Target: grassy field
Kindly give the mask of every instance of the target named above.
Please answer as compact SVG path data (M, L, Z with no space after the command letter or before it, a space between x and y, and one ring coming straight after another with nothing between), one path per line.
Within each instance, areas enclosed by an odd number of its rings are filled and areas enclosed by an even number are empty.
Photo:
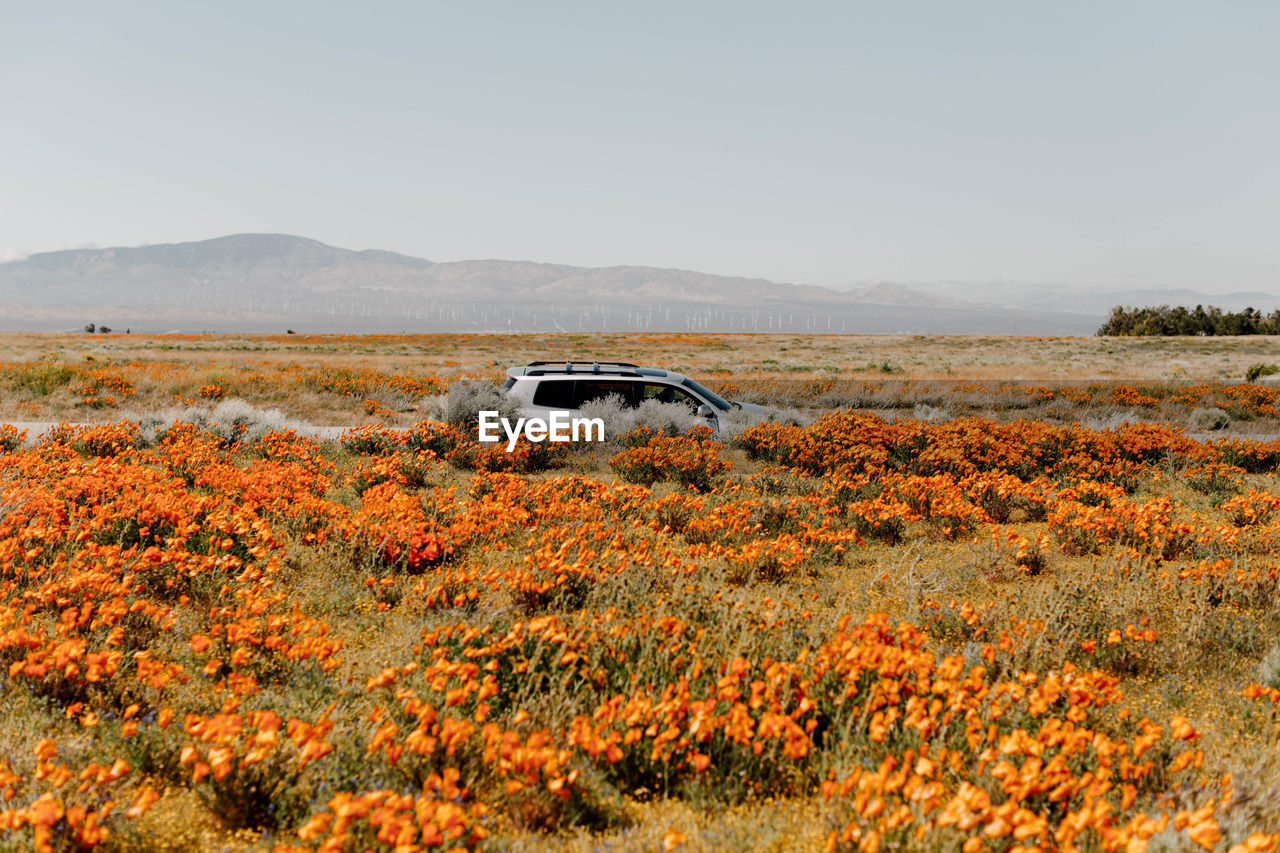
M739 336L682 337L245 338L11 335L0 338L0 414L10 420L101 421L57 430L28 446L12 428L0 433L0 849L349 850L1217 850L1280 850L1280 490L1280 442L1233 437L1194 441L1183 427L1274 433L1276 390L1237 382L1268 341ZM570 355L674 366L735 394L784 406L783 419L676 436L637 427L590 447L477 445L463 407L440 405L439 396L527 359ZM351 424L341 441L317 444L287 429L296 422ZM426 413L453 412L455 423L421 420Z
M1280 340L1266 337L1208 338L1024 338L904 336L666 335L252 336L193 336L0 334L0 416L23 421L82 421L158 416L235 397L299 422L335 425L372 423L407 427L424 417L423 400L459 378L502 379L506 367L537 359L628 360L683 371L740 399L802 410L852 407L913 416L918 405L922 416L973 414L1000 419L1030 417L1062 423L1155 420L1203 431L1227 421L1243 432L1276 433L1280 424L1256 402L1271 400L1271 386L1238 387L1250 366L1275 360Z

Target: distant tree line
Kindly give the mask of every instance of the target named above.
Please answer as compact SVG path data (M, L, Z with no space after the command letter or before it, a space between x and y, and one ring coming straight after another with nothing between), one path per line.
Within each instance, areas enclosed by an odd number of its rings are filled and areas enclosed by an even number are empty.
M1164 305L1157 307L1129 308L1115 306L1109 318L1098 330L1098 336L1170 336L1193 335L1216 336L1247 335L1280 335L1280 309L1266 315L1250 306L1238 312L1225 311L1213 306L1205 307L1198 304L1193 310L1182 306L1172 307Z

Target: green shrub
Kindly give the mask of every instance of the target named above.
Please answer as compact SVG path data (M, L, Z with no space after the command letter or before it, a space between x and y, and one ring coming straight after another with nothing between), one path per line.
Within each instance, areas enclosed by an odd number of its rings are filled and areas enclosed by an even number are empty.
M46 396L54 391L71 383L77 376L75 369L65 365L42 361L15 370L11 375L10 383L15 391L25 391L38 396Z
M1264 363L1257 363L1250 366L1245 373L1245 380L1248 382L1255 382L1261 377L1280 373L1280 365Z

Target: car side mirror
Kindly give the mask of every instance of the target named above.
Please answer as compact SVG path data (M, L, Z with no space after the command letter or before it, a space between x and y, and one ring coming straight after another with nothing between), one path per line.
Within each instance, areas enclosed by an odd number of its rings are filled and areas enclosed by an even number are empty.
M711 406L707 404L703 404L698 407L696 413L698 417L711 419L715 417L715 413Z

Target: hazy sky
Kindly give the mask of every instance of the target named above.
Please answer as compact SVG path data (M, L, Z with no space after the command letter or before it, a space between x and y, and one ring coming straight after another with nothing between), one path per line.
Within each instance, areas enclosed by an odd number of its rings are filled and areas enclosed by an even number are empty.
M351 2L71 3L0 0L0 253L181 241L252 231L292 232L348 248L386 248L433 259L512 258L590 265L644 264L822 283L845 281L1010 280L1088 285L1280 290L1280 2L709 3Z

